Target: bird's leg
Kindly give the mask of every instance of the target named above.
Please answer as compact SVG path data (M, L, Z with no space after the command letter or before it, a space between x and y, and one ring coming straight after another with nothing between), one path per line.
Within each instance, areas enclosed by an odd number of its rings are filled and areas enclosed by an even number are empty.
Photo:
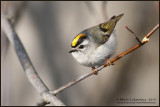
M110 58L107 58L107 60L108 66L112 65L116 65L115 64L111 62Z
M93 70L95 70L95 67L92 67L92 73L93 71L94 75L98 75L98 72Z

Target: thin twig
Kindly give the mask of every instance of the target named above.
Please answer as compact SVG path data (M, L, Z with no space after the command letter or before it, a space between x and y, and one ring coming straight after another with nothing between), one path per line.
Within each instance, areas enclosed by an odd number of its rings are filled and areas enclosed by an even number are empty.
M59 92L63 91L73 85L74 85L88 77L96 73L97 73L102 69L108 66L108 63L105 64L101 66L102 67L97 68L92 72L84 74L77 79L68 83L65 85L57 89L58 90L50 91L50 93L52 93L54 95L58 94ZM141 43L142 44L138 44L134 46L128 50L124 52L110 60L111 64L112 63L118 60L128 54L140 47L149 41L149 37L157 30L158 30L159 26L159 24L157 25L145 36L144 37Z
M59 106L64 106L64 105L58 98L53 95L49 93L49 89L47 87L41 79L37 73L31 61L30 60L29 55L28 57L27 53L24 48L17 34L13 28L10 23L7 19L3 12L1 12L1 27L3 31L4 31L8 38L11 44L14 48L19 59L28 78L31 83L37 90L40 94L44 101L48 102L52 102L54 105Z
M129 26L125 26L126 29L133 34L134 38L140 43L138 44L142 44L138 37L136 35L132 30L127 27Z

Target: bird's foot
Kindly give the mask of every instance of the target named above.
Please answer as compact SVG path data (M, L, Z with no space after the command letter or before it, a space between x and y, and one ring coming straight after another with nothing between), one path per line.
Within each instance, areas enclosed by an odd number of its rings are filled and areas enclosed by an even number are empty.
M107 58L107 62L108 66L112 65L116 65L114 63L113 64L109 58Z
M92 73L93 71L94 75L98 75L98 72L94 70L97 68L93 67L92 68Z

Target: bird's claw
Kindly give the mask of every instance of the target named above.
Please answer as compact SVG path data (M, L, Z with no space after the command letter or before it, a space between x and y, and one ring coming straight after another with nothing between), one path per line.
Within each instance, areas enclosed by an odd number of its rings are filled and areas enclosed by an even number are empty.
M107 58L107 62L108 66L112 65L116 65L114 63L113 64L109 58Z
M92 71L94 75L98 75L98 73L99 72L95 71L95 67L92 67Z

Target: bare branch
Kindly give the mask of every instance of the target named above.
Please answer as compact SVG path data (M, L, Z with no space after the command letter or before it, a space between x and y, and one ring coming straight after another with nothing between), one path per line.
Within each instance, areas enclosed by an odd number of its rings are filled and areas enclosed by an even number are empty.
M129 26L125 26L126 29L133 34L134 38L140 43L138 44L142 44L138 37L136 35L132 30L127 27Z
M8 38L11 44L14 48L19 59L21 64L22 65L25 72L28 78L31 83L37 90L40 94L44 101L48 102L52 102L53 104L59 106L60 104L60 106L64 105L60 100L53 95L49 93L49 89L47 87L41 79L37 73L33 65L30 60L29 55L28 57L27 53L24 48L19 38L18 37L17 33L16 33L10 23L7 19L5 15L4 15L2 11L1 14L1 27L3 31L4 31Z
M91 75L93 75L91 73L87 73L85 74L84 74L77 79L72 81L61 87L54 91L50 91L51 94L55 95L60 92L68 88L77 83Z
M73 81L70 82L54 91L50 91L50 94L51 92L54 96L55 95L64 90L68 88L73 85L74 85L88 77L96 73L97 73L102 69L108 66L110 64L107 63L103 65L102 66L97 68L92 72L84 74L77 79ZM149 37L157 30L158 30L159 26L159 24L157 25L145 36L144 37L141 43L142 44L138 44L129 49L130 50L125 51L119 55L111 59L110 62L112 63L120 59L126 55L132 52L140 47L149 41Z

